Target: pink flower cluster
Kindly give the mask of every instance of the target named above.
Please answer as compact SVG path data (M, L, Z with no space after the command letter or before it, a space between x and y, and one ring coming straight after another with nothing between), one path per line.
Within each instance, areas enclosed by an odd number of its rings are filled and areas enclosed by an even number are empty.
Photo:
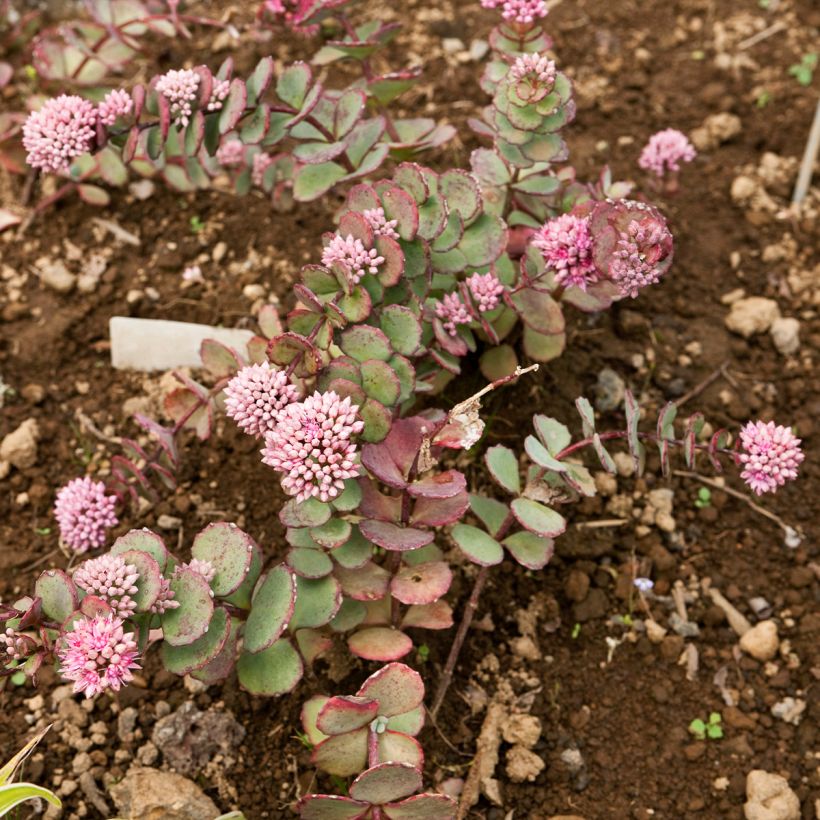
M350 397L342 399L333 391L322 393L317 391L302 402L289 404L281 414L277 426L266 435L262 461L284 475L282 486L285 492L301 501L314 497L327 501L337 496L344 487L344 481L359 474L359 467L356 461L356 444L350 439L363 430L364 424L358 417L358 406L352 403Z
M329 268L336 265L343 271L349 282L353 286L357 285L366 272L374 275L378 273L378 268L385 260L380 256L375 248L366 249L362 241L350 235L343 239L340 235L335 235L323 250L322 257L322 264Z
M62 95L46 102L39 111L30 113L23 126L23 145L27 153L27 162L31 167L57 173L65 170L75 158L89 152L95 142L97 111L91 102L75 95Z
M681 162L691 162L696 156L696 150L682 132L670 128L658 132L653 135L643 149L639 158L638 163L642 169L653 172L659 177L663 177L666 171L678 172Z
M477 304L480 312L486 312L495 309L499 303L501 294L504 292L504 287L496 276L489 272L484 274L475 273L466 280L470 293Z
M798 468L804 459L804 455L800 447L801 440L794 435L790 428L770 422L757 421L747 423L740 432L740 446L742 450L738 457L744 468L740 476L756 494L760 495L766 492L773 492L788 481L797 478Z
M546 57L536 54L525 54L518 57L510 68L509 74L510 80L516 84L516 91L519 97L531 103L538 102L551 92L554 86L557 73L555 62Z
M646 219L634 220L629 223L627 230L621 232L609 268L611 279L618 284L622 295L636 298L641 288L659 282L663 271L659 264L665 257L664 249L672 243L671 235L665 225L648 216Z
M274 162L273 157L265 153L259 153L254 155L252 163L252 183L258 187L262 187L264 182L264 177L267 170Z
M119 618L129 618L137 607L133 597L138 591L136 583L139 578L139 573L135 565L129 564L120 556L111 553L84 562L73 572L74 583L88 594L96 596L107 602Z
M188 69L177 70L173 69L158 78L155 87L156 91L166 99L170 106L171 115L180 126L187 127L193 110L193 105L196 100L200 77L195 71Z
M454 336L457 334L457 325L470 324L471 316L468 308L463 302L457 293L445 294L441 301L437 301L435 305L435 312L437 317L442 320L444 329L449 335Z
M118 520L115 514L116 497L105 494L105 485L101 482L94 482L88 477L74 479L58 491L54 507L54 514L59 526L61 539L73 552L82 553L102 547L105 543L107 530L117 525Z
M227 414L246 433L253 436L262 437L275 427L283 409L290 404L299 400L299 391L290 381L285 371L274 368L267 362L245 366L231 379L225 389Z
M592 247L593 243L588 218L565 214L547 221L536 234L532 241L533 246L541 252L548 267L555 271L555 282L562 287L576 286L584 290L598 278L592 255Z
M397 219L387 220L383 208L366 209L362 214L374 232L376 236L383 236L398 240L399 235L395 229L397 225Z
M222 106L230 91L230 80L214 80L210 97L207 106L207 111L214 111L221 110Z
M178 608L180 605L179 601L174 600L175 595L174 591L170 588L170 584L169 580L163 577L160 582L160 590L156 599L150 609L151 613L162 615L168 610Z
M74 682L74 693L85 693L86 698L90 698L108 689L119 691L122 685L133 680L132 670L140 668L136 661L138 652L134 634L124 632L122 619L110 614L77 620L71 632L65 633L57 649L61 675L67 680Z
M201 576L210 584L216 573L214 566L208 560L193 558L189 562L181 565L182 568L185 568L197 573Z
M7 627L4 634L0 634L0 647L5 647L5 650L0 650L6 657L4 658L0 653L0 668L9 660L23 660L31 654L35 647L34 642L29 638L16 632L13 628Z
M130 113L133 107L133 102L130 95L125 90L117 89L109 92L100 104L98 108L99 122L106 126L113 126L118 118L126 116Z
M245 150L244 144L238 140L228 140L217 149L216 156L217 162L224 167L240 165L244 162Z
M532 24L535 20L547 17L548 9L545 0L481 0L482 7L486 9L496 9L500 7L503 19L521 24Z

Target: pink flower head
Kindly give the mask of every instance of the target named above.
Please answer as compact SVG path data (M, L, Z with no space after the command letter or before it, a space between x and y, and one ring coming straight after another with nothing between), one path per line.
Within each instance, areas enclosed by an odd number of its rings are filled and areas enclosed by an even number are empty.
M157 93L162 95L169 103L172 116L181 127L187 127L192 113L192 107L197 98L197 92L200 80L199 76L195 71L188 69L171 70L158 78L155 86Z
M209 561L202 559L192 558L190 562L181 565L182 568L188 569L200 575L210 584L216 574L216 570L213 565Z
M671 249L672 237L663 221L649 215L640 219L632 219L625 231L620 232L616 247L609 268L610 277L617 283L624 297L628 296L635 298L643 287L659 282L666 268L661 263L665 261Z
M4 633L0 633L0 669L10 660L17 661L23 660L30 656L36 647L34 641L27 636L16 632L12 627L7 627Z
M38 168L48 172L63 172L75 158L88 153L92 148L95 142L97 113L92 102L75 95L62 95L46 102L39 111L30 113L23 126L23 145L27 153L27 162L33 168Z
M122 685L131 681L133 677L132 670L141 668L136 662L137 645L132 632L124 632L122 619L110 614L80 619L74 623L72 630L64 634L57 649L57 654L60 664L60 672L64 679L74 682L74 693L85 693L86 698L90 698L108 689L119 691Z
M234 420L245 433L253 436L262 437L275 427L284 408L301 398L297 389L291 382L285 371L274 368L267 362L245 366L229 382L225 390L227 415Z
M222 106L230 91L230 80L214 80L210 97L207 106L207 111L214 111L221 110Z
M118 617L126 618L132 615L136 607L133 597L138 591L136 583L139 578L139 573L135 565L129 564L120 556L109 554L88 560L78 566L73 575L74 583L88 594L102 598L110 605Z
M335 235L324 249L322 255L322 264L329 268L335 265L341 268L351 285L357 285L362 277L367 273L374 275L378 273L378 268L385 260L380 256L375 248L366 249L360 239L354 239L352 235L343 238L339 235Z
M125 90L117 89L109 92L105 97L103 101L98 108L99 121L106 126L113 126L118 118L127 116L131 111L133 107L133 102L131 97Z
M471 316L468 308L463 302L457 293L445 294L441 301L436 302L435 307L435 312L437 317L442 320L444 329L449 335L454 336L457 334L457 325L465 324L469 324L471 320Z
M747 423L740 432L740 444L742 451L738 457L744 468L740 476L756 494L760 495L766 492L773 492L788 481L797 478L798 468L804 459L804 455L800 448L801 440L794 435L790 428L770 422L757 421Z
M477 304L480 312L485 312L490 311L497 307L499 303L499 297L504 291L504 287L496 276L489 272L484 274L475 273L466 280L470 293Z
M496 9L500 7L503 19L521 24L532 24L535 20L547 17L548 9L545 0L481 0L482 7L489 9Z
M254 155L252 163L252 183L258 187L263 187L265 174L267 170L274 162L273 157L265 153L258 153Z
M395 229L397 225L397 219L387 220L383 208L366 209L362 214L373 230L376 236L383 236L398 239L399 235Z
M162 615L168 610L178 608L180 605L179 601L174 600L175 595L174 591L170 588L170 581L162 576L160 583L160 591L156 599L150 609L151 613Z
M514 83L517 95L523 100L533 103L540 101L551 92L554 86L557 72L555 63L546 57L536 54L525 54L518 57L510 68L509 75L510 80Z
M565 214L547 221L536 234L532 243L542 254L548 267L555 271L555 282L562 287L576 286L586 291L588 285L597 281L598 277L592 256L592 239L590 231L589 219L571 214Z
M317 496L322 502L335 498L344 487L344 481L359 474L359 466L356 462L356 444L350 439L363 430L364 422L357 417L358 406L352 403L350 397L342 399L333 391L322 393L317 391L302 402L288 405L282 413L276 426L266 434L262 462L285 474L281 484L285 492L301 501Z
M117 525L118 520L114 512L116 504L116 496L106 495L104 482L94 482L89 476L72 480L58 491L54 507L54 514L59 526L61 539L73 552L82 553L104 546L108 529Z
M216 156L217 162L223 166L235 166L244 163L245 148L244 144L238 140L228 140L217 149Z
M641 153L638 163L642 169L653 172L659 177L663 177L666 171L678 172L680 162L691 162L696 156L695 149L683 133L675 129L670 128L657 132L651 137Z

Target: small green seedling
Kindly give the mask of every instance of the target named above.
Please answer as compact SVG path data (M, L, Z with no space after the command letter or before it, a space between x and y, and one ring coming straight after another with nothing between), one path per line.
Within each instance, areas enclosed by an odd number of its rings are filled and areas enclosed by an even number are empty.
M579 636L581 631L581 624L576 622L573 627L571 633L571 638L576 640Z
M813 76L813 72L818 64L819 55L815 52L810 52L803 55L800 62L789 67L788 73L796 79L799 84L806 87L812 84Z
M703 740L708 739L715 740L723 738L723 731L721 725L722 719L720 713L712 712L708 718L708 722L705 722L699 718L694 719L690 724L688 728L689 732L695 736L698 740Z
M711 491L706 487L701 487L698 492L696 500L694 502L694 506L699 509L705 508L711 506Z
M425 644L421 644L417 649L416 655L418 663L425 663L429 660L430 650L429 646Z
M770 91L764 88L758 95L755 101L756 108L763 109L770 103L772 99L772 95Z
M190 228L193 233L198 233L204 229L205 224L198 215L194 215L190 217Z

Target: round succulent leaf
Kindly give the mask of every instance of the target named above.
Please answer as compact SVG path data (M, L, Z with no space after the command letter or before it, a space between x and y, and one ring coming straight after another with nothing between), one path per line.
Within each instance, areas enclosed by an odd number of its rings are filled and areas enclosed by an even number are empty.
M455 820L457 809L457 804L451 797L441 794L432 794L427 793L412 796L398 803L392 803L382 807L382 812L388 820Z
M136 550L144 552L152 556L159 566L160 572L165 572L169 554L161 537L146 528L132 530L117 539L114 543L110 551L112 555L117 555L130 550Z
M533 419L534 426L537 434L542 443L546 446L550 454L554 456L570 444L571 440L571 435L567 427L563 424L555 419L541 414L536 414Z
M496 445L486 450L485 461L492 477L501 487L511 494L518 495L521 489L518 460L513 451L502 445Z
M390 522L370 520L362 520L359 525L361 533L370 541L378 546L391 551L403 551L415 549L425 546L433 541L434 537L433 532L407 527L401 527Z
M239 682L243 689L253 694L270 696L286 694L292 690L303 676L303 661L288 639L281 639L262 652L251 654L246 651L241 653L237 662L237 673Z
M391 573L377 564L369 561L362 566L354 569L347 569L342 566L337 566L335 575L341 585L343 593L347 598L359 601L367 601L383 599L386 594L390 583Z
M412 195L396 185L389 184L380 189L381 201L387 220L396 220L396 230L402 240L411 241L415 238L419 222L418 206Z
M379 254L385 261L379 266L378 280L385 287L390 287L399 283L405 270L405 259L402 247L394 238L380 235L376 240L375 245Z
M335 392L341 399L350 398L351 403L361 407L367 399L367 395L362 387L355 383L346 379L339 378L331 381L327 386L327 390Z
M333 645L333 641L331 637L318 630L308 629L300 629L295 631L294 635L298 650L304 661L309 665L313 663L317 658L330 649Z
M253 550L251 564L243 581L239 587L232 593L222 597L223 601L241 609L250 609L251 598L262 569L262 558L261 549Z
M438 561L443 559L443 551L434 543L419 549L404 553L402 556L403 563L408 566L414 566L432 561Z
M528 531L521 531L509 536L502 542L517 562L529 569L536 570L543 568L550 560L554 552L554 543L552 539L543 537Z
M425 692L424 684L419 673L402 663L390 663L368 677L357 692L358 696L375 700L379 705L378 714L387 717L402 715L417 708L422 704Z
M161 593L163 579L157 562L152 556L145 552L137 550L128 550L119 554L126 563L135 567L139 575L136 583L137 593L131 597L135 602L137 612L148 612Z
M214 609L213 594L207 581L197 572L185 567L178 567L170 581L170 588L174 593L174 598L180 605L176 608L167 610L161 617L164 640L174 646L181 646L193 643L204 635L212 617Z
M359 409L359 416L365 422L361 437L365 442L376 443L383 441L390 431L392 422L392 414L384 405L372 398L368 398Z
M59 569L51 569L43 572L38 578L35 584L34 595L42 600L42 612L48 619L62 623L78 608L78 591L73 581L66 573Z
M363 287L356 287L349 294L345 294L340 297L337 303L339 309L347 321L351 323L356 323L363 322L371 313L373 300L368 291Z
M209 525L195 537L191 551L194 558L207 561L214 567L215 575L210 583L215 595L222 596L229 595L237 590L245 579L253 561L254 554L260 554L259 547L252 538L235 524L226 522L217 522Z
M298 805L298 809L301 820L360 820L370 809L370 804L357 801L347 797L334 795L324 795L310 794L301 799Z
M362 800L379 805L399 800L418 791L422 785L422 779L420 771L411 764L390 762L377 765L361 773L351 784L349 793L353 799Z
M392 304L384 307L380 317L380 325L395 352L405 355L414 355L421 344L422 330L420 322L411 309L402 305Z
M566 333L548 335L540 334L525 324L522 339L524 352L531 358L539 362L548 362L560 356L564 351L566 344Z
M566 528L566 521L559 513L535 501L525 498L517 498L511 504L511 510L521 525L530 531L547 538L553 538L563 533Z
M376 191L371 185L365 184L359 184L352 187L348 193L346 203L347 207L352 210L361 212L382 207L382 203Z
M372 399L383 405L390 407L396 404L400 396L401 386L398 378L388 363L377 359L364 361L361 366L362 383L365 393Z
M395 731L386 730L378 736L378 753L380 762L397 762L410 764L419 769L423 769L424 757L423 749L420 744L414 737Z
M266 649L279 639L289 622L294 612L297 592L297 582L292 572L285 566L280 564L272 569L261 579L254 593L251 609L246 622L244 633L244 651L255 654Z
M491 566L501 563L503 559L503 548L495 539L479 528L470 525L458 524L452 529L451 536L458 546L470 560L482 566Z
M409 636L398 630L387 627L374 626L363 629L351 635L347 642L348 647L353 654L363 659L382 662L393 661L405 656L412 650L413 643Z
M343 333L339 344L343 352L360 363L373 359L378 359L385 362L392 356L392 351L388 337L380 330L370 326L362 325L349 328Z
M338 229L338 234L343 237L352 237L359 240L368 248L372 247L375 240L374 230L363 214L353 211L347 211L340 218Z
M446 499L455 496L463 491L466 486L466 479L462 473L457 470L448 470L443 472L430 475L409 485L408 492L412 497L421 497L433 499Z
M191 672L190 676L204 683L211 685L224 681L232 672L236 664L238 642L242 628L242 622L237 618L229 618L229 633L222 648L215 658L204 666Z
M349 598L345 598L339 610L330 623L330 628L337 632L348 632L362 624L367 614L366 606L361 602Z
M333 572L333 563L327 554L322 549L304 548L295 548L288 552L285 559L286 563L298 576L311 579L323 578Z
M450 629L453 625L453 616L452 609L446 601L440 600L431 604L425 605L416 605L409 607L402 621L402 628L414 627L437 630Z
M393 182L412 197L416 203L422 203L427 199L430 194L427 177L422 173L419 165L415 163L402 163L395 170L393 174Z
M566 471L563 464L552 456L547 448L535 436L527 436L525 440L525 451L532 461L540 467L560 474Z
M98 616L106 617L112 614L113 610L110 604L105 600L99 597L92 595L86 595L79 604L79 613L88 618L94 618Z
M329 736L340 735L366 727L378 714L379 703L374 700L367 698L355 696L336 696L330 698L319 713L316 726L320 731Z
M420 732L425 723L426 711L424 705L419 705L413 709L396 715L390 716L387 722L387 729L391 731L398 732L406 735L415 736Z
M410 524L432 527L438 527L453 523L462 518L469 505L469 496L466 491L462 491L449 498L440 499L424 497L418 498L414 504L410 520Z
M204 339L200 347L200 356L203 366L216 378L222 378L232 376L243 366L243 362L234 350L226 345L214 339Z
M354 510L360 505L362 494L361 489L358 483L355 479L349 479L345 481L345 488L342 493L331 501L333 508L342 512L349 512Z
M311 758L312 763L322 770L332 775L340 777L348 777L358 774L367 766L367 758L368 732L364 730L330 737L320 743L314 748Z
M311 744L315 746L327 738L325 734L318 729L317 724L318 716L324 706L330 699L328 696L320 695L314 695L303 704L300 715L300 719L303 730Z
M339 610L342 600L342 591L339 583L332 575L319 579L296 578L297 589L296 600L292 617L290 623L290 629L295 630L299 628L318 628L330 622Z
M480 189L476 179L466 171L459 169L451 169L442 174L439 181L439 188L446 198L449 211L459 213L464 221L468 222L478 213L482 203Z
M415 369L409 360L402 355L396 354L389 360L389 364L399 379L400 387L399 403L404 402L411 398L415 390L416 382L415 373Z
M475 220L465 232L459 244L458 248L464 256L468 265L478 267L489 265L501 256L506 249L508 240L508 230L502 218L484 212Z
M317 527L325 523L332 516L332 508L329 503L322 502L315 498L310 498L300 503L294 499L289 500L283 507L279 515L280 521L287 527Z
M205 666L216 658L222 650L229 637L230 629L230 618L225 608L219 606L214 612L213 616L206 632L202 637L190 644L182 646L173 646L166 641L162 642L160 649L160 657L165 668L172 673L180 676L188 674Z
M356 569L362 567L371 558L373 551L371 543L366 540L356 527L352 532L351 537L346 543L332 551L332 558L336 561L343 567L349 569Z
M445 561L424 563L409 567L402 568L393 578L390 586L393 597L405 604L427 604L432 603L442 597L449 589L452 582L452 573L449 566Z
M494 381L510 375L514 372L519 363L514 349L509 345L504 344L489 349L482 353L479 364L482 375L490 381Z
M314 541L323 547L331 549L340 546L346 542L350 536L352 527L349 521L334 516L322 525L310 529L310 534Z

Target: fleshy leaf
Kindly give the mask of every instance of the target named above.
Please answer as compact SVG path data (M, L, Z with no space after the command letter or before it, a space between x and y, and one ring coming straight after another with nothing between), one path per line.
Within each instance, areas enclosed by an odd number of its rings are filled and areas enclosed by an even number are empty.
M340 777L348 777L359 773L367 764L367 750L368 734L367 729L330 737L318 744L313 751L311 760L316 766L332 775Z
M534 417L533 422L538 437L553 457L571 443L571 435L567 427L563 424L552 418L539 414Z
M354 800L347 797L332 795L311 794L302 798L298 805L299 815L303 820L356 820L363 817L370 808L370 804Z
M528 531L522 531L513 534L504 539L503 543L516 561L529 569L535 570L543 568L550 560L554 551L553 539L545 538Z
M296 580L288 568L280 564L272 569L259 583L253 597L251 610L248 616L244 632L244 650L250 653L262 651L278 640L293 614L296 600L297 590Z
M497 541L485 532L476 527L469 525L459 524L454 527L451 533L451 537L466 556L472 561L482 566L491 566L503 562L503 549Z
M350 787L350 796L354 799L366 800L372 804L379 805L401 799L418 791L422 785L421 773L413 765L401 763L384 763L373 767L361 773L353 782Z
M401 527L393 523L373 520L362 520L359 525L361 533L371 542L387 550L398 551L412 550L425 546L433 541L434 537L433 532L407 527Z
M452 573L447 563L442 561L424 563L401 569L394 577L390 585L392 594L396 599L405 604L427 604L432 603L440 598L449 590L452 580Z
M463 474L456 470L449 470L428 476L415 482L408 487L408 492L411 496L435 499L445 499L453 497L464 490L466 486L466 480Z
M287 639L281 639L257 655L242 651L237 664L237 672L240 685L251 694L266 695L281 695L291 691L301 679L303 672L303 663L297 651Z
M348 640L348 647L353 654L364 659L383 662L396 660L404 656L411 651L413 644L411 639L401 631L386 627L369 627L353 634Z
M186 675L205 666L217 657L227 641L230 630L230 619L224 607L218 607L209 623L207 632L200 638L192 643L182 646L173 646L166 641L162 642L160 649L160 657L165 668L174 674L181 675Z
M154 558L147 553L137 550L128 550L119 555L128 564L135 566L139 574L136 584L138 592L133 596L137 612L147 612L156 601L162 590L162 578L158 564Z
M382 813L390 820L453 820L456 816L457 805L453 799L443 794L421 794L412 796L398 803L392 803L382 807Z
M379 705L378 714L388 717L398 716L418 708L422 703L425 691L423 682L419 673L402 663L390 663L367 678L358 691L358 696L375 700Z
M300 718L303 729L309 741L315 746L328 737L319 730L316 724L319 714L324 706L331 698L323 695L314 695L304 703L300 714Z
M194 558L209 561L216 571L211 582L211 586L217 596L227 596L236 591L245 579L254 563L261 564L261 552L252 538L233 523L217 522L209 525L195 537L191 550Z
M519 523L527 529L539 535L549 538L556 537L566 530L566 521L559 513L535 501L525 498L519 498L512 501L511 509Z
M419 769L423 768L424 756L422 747L414 737L395 731L388 730L378 735L379 762L396 762L407 763Z
M316 628L326 625L335 615L341 606L342 594L338 581L332 576L319 579L313 579L297 578L297 597L290 625L291 630L302 628Z
M147 553L157 561L161 572L165 571L168 559L168 552L161 537L147 529L133 529L115 541L111 549L111 554L117 555L130 550L137 550Z
M211 588L202 575L188 568L179 567L170 581L170 587L174 594L174 599L181 604L177 608L166 610L161 619L164 639L174 646L189 645L204 635L213 614L214 606Z
M485 460L494 480L509 493L517 495L521 490L518 461L513 451L502 445L495 445L486 451Z
M78 591L73 581L64 571L57 569L43 571L35 583L34 595L42 599L42 611L49 619L59 622L63 622L76 610L78 603Z
M320 732L330 736L340 735L360 729L368 725L379 713L379 705L377 701L365 697L349 696L337 696L329 699L318 714L316 725Z

